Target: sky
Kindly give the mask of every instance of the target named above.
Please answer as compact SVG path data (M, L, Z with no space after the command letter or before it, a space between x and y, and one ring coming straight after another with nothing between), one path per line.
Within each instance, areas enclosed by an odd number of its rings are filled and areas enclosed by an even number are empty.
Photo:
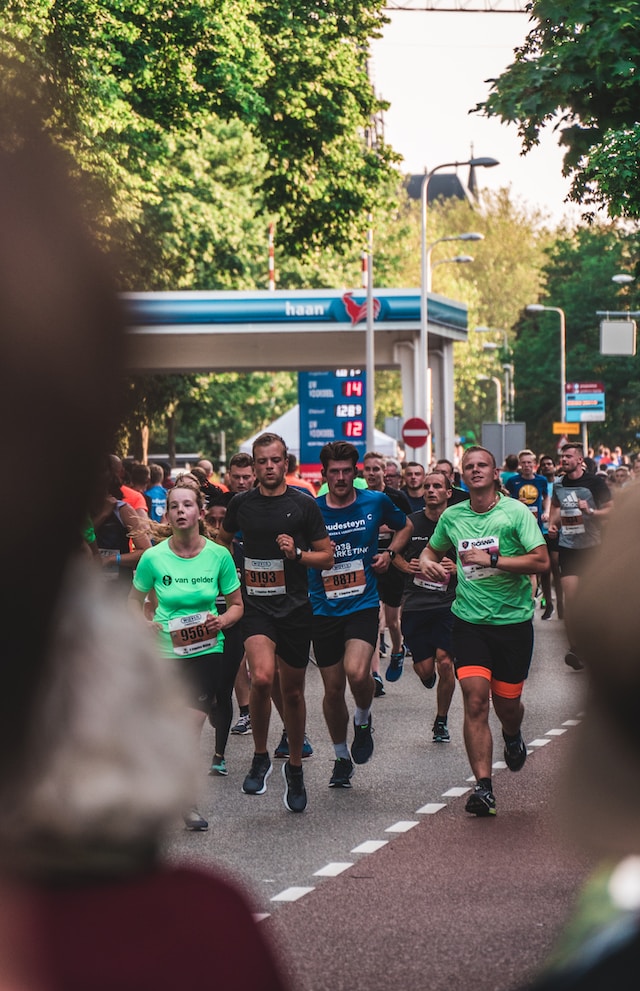
M372 43L371 74L377 95L392 104L384 116L385 138L404 159L400 169L408 173L421 173L442 163L467 160L471 155L497 158L501 165L476 172L479 186L494 189L510 185L513 198L540 210L551 223L579 219L579 209L564 202L570 184L562 175L562 152L557 143L558 135L548 126L538 147L523 157L517 127L467 111L489 95L487 79L498 76L514 59L514 49L524 41L530 25L527 13L443 12L419 11L387 11L391 21L385 28L383 38ZM466 179L468 169L461 171Z

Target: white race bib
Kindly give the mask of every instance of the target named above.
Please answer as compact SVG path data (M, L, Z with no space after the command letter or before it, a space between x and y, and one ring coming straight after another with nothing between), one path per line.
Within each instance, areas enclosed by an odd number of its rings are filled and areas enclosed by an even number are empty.
M286 594L284 563L283 559L257 559L245 558L245 583L247 595L267 595Z
M333 568L321 572L324 589L327 599L334 599L362 595L367 587L363 560L351 560L337 563Z
M458 543L457 552L465 577L470 580L477 580L495 576L499 573L498 569L492 568L488 565L480 565L472 563L465 563L465 555L473 548L478 548L490 554L494 552L499 554L499 544L497 536L486 536L488 537L461 539Z
M174 653L180 656L187 656L196 652L211 650L218 644L218 633L208 629L206 625L207 612L200 612L190 615L178 617L168 621L168 629L171 639Z

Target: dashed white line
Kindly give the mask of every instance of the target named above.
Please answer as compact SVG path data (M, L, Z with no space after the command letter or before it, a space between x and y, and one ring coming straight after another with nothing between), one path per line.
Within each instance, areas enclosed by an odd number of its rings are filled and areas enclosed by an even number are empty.
M371 853L375 852L388 844L389 840L368 840L363 842L351 850L352 853Z
M449 789L443 793L442 792L442 797L459 797L463 795L469 791L469 787L463 787L457 786ZM475 781L475 777L473 780Z
M528 746L536 748L542 747L550 743L552 741L547 738L537 738L529 742Z
M353 862L331 862L324 867L314 872L314 876L329 877L335 877L350 867L354 866Z
M561 724L564 726L576 726L580 724L580 720L578 719L570 719L565 721Z
M566 729L558 728L559 729L554 729L548 730L546 735L551 736L559 736L563 735L567 730Z
M408 831L415 826L419 824L418 821L401 820L390 826L385 829L385 832L399 833L403 833Z
M314 890L314 887L307 887L295 886L286 889L270 899L271 901L278 902L291 902L295 901Z
M446 803L429 803L416 810L416 814L434 814L442 809L447 807Z

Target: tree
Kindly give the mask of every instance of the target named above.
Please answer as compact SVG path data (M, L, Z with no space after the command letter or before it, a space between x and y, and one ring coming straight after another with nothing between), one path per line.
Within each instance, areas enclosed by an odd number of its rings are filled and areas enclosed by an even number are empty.
M560 143L567 147L563 172L572 178L570 198L587 206L607 208L612 217L640 218L640 125L637 120L640 101L640 78L637 71L640 54L640 1L620 0L605 5L597 0L566 0L561 5L554 0L537 0L532 5L532 27L523 46L515 51L515 61L493 83L489 98L475 109L506 122L517 122L525 153L538 142L541 129L555 120L554 127L560 131Z
M638 448L637 434L640 430L640 379L635 358L600 355L598 311L637 309L639 300L637 289L627 288L621 291L611 280L613 275L635 265L639 247L637 234L628 233L612 224L601 224L563 232L549 249L544 272L546 281L541 300L542 304L563 308L566 320L566 380L570 382L603 382L606 396L606 421L587 424L591 444L619 445L628 451ZM516 372L516 416L527 423L529 445L539 451L553 446L552 422L559 419L560 355L559 319L556 313L521 314L516 330L515 352Z

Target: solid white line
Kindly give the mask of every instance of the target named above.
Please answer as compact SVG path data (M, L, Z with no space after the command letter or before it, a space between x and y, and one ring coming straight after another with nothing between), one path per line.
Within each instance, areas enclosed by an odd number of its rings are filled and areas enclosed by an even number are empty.
M388 844L389 841L383 840L369 840L363 842L351 850L352 853L371 853L375 852Z
M416 814L434 814L442 809L447 807L446 803L429 803L416 810Z
M391 826L386 828L384 832L395 832L400 833L407 832L419 823L415 821L402 820L397 822Z
M313 873L315 876L335 877L350 867L354 866L352 862L331 862L324 867Z
M459 797L467 793L470 789L467 787L461 787L457 786L449 789L443 793L442 792L442 797ZM475 781L475 778L472 779Z
M275 896L274 896L269 900L276 902L292 902L297 900L315 889L314 887L291 887L284 890Z

